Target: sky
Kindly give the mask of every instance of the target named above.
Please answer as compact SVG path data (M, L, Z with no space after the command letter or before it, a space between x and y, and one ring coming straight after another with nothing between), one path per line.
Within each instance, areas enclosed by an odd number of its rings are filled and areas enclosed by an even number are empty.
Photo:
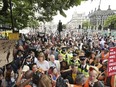
M67 16L66 18L62 16L58 13L59 14L53 17L54 18L53 21L55 24L59 24L58 23L60 19L64 25L65 24L71 20L72 16L74 13L74 12L81 13L85 13L83 14L88 15L90 11L91 13L92 9L94 12L95 8L97 9L99 5L99 2L100 0L92 0L94 1L88 0L89 1L84 1L80 3L82 4L76 7L75 5L74 7L69 9L70 10L65 11L65 12ZM110 5L110 6L112 10L116 10L116 0L101 0L101 5L100 6L101 9L103 10L107 10L109 5Z

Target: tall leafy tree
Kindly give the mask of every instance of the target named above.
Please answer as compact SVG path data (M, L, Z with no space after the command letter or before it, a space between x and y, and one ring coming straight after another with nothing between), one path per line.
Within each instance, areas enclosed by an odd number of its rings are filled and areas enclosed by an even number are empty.
M111 15L113 16L109 16L105 21L105 24L104 22L105 27L110 27L108 28L114 29L115 28L116 30L116 15Z
M88 29L90 26L90 22L89 21L85 21L82 23L82 27Z
M66 17L66 13L65 15L64 10L68 10L71 7L76 6L81 4L81 1L86 1L86 0L0 0L0 3L3 3L1 4L0 5L1 6L0 13L0 23L5 23L10 25L11 23L11 13L10 13L11 11L10 6L12 6L12 17L13 23L15 28L19 29L24 28L28 26L28 22L33 16L34 21L43 21L43 22L52 20L53 18L53 16L57 15L57 11L58 12L65 17ZM11 5L10 3L12 1ZM37 14L39 15L36 15Z
M36 29L39 25L39 24L38 20L31 18L28 20L27 26L31 28Z

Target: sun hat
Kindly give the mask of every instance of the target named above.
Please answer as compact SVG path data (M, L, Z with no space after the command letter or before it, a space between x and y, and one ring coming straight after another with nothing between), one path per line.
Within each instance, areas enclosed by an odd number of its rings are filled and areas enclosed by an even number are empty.
M24 72L28 71L29 69L30 71L29 66L25 65L24 65L23 69L21 70Z

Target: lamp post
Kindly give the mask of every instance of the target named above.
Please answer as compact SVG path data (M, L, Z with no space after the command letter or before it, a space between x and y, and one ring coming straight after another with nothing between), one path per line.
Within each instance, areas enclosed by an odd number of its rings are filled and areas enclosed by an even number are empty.
M57 29L59 33L59 38L61 41L61 34L62 28L62 24L61 20L59 20L58 29Z

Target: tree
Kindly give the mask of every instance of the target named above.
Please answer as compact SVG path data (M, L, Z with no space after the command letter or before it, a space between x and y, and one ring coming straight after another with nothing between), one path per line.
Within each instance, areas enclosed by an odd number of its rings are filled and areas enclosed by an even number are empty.
M111 15L113 16L109 16L105 21L104 26L111 29L116 29L116 15Z
M66 29L66 24L64 24L62 25L63 29Z
M44 0L12 0L12 3L11 2L12 8L12 20L9 18L11 18L10 7L10 2L11 0L0 0L0 3L3 3L1 4L0 5L1 7L0 12L0 16L1 24L4 23L11 25L11 21L13 20L13 26L18 29L24 28L28 26L28 22L30 19L31 18L41 21L46 22L44 21L49 21L53 19L53 16L57 15L57 11L58 12L65 17L66 17L66 13L65 15L64 10L68 10L71 7L76 6L81 4L81 1L85 1L83 0L46 0L48 1ZM36 13L38 14L40 15L36 15Z
M90 22L89 21L85 21L82 23L82 27L85 29L88 29L90 26Z
M36 29L39 25L39 21L35 19L31 18L28 20L28 22L27 26L31 28Z

